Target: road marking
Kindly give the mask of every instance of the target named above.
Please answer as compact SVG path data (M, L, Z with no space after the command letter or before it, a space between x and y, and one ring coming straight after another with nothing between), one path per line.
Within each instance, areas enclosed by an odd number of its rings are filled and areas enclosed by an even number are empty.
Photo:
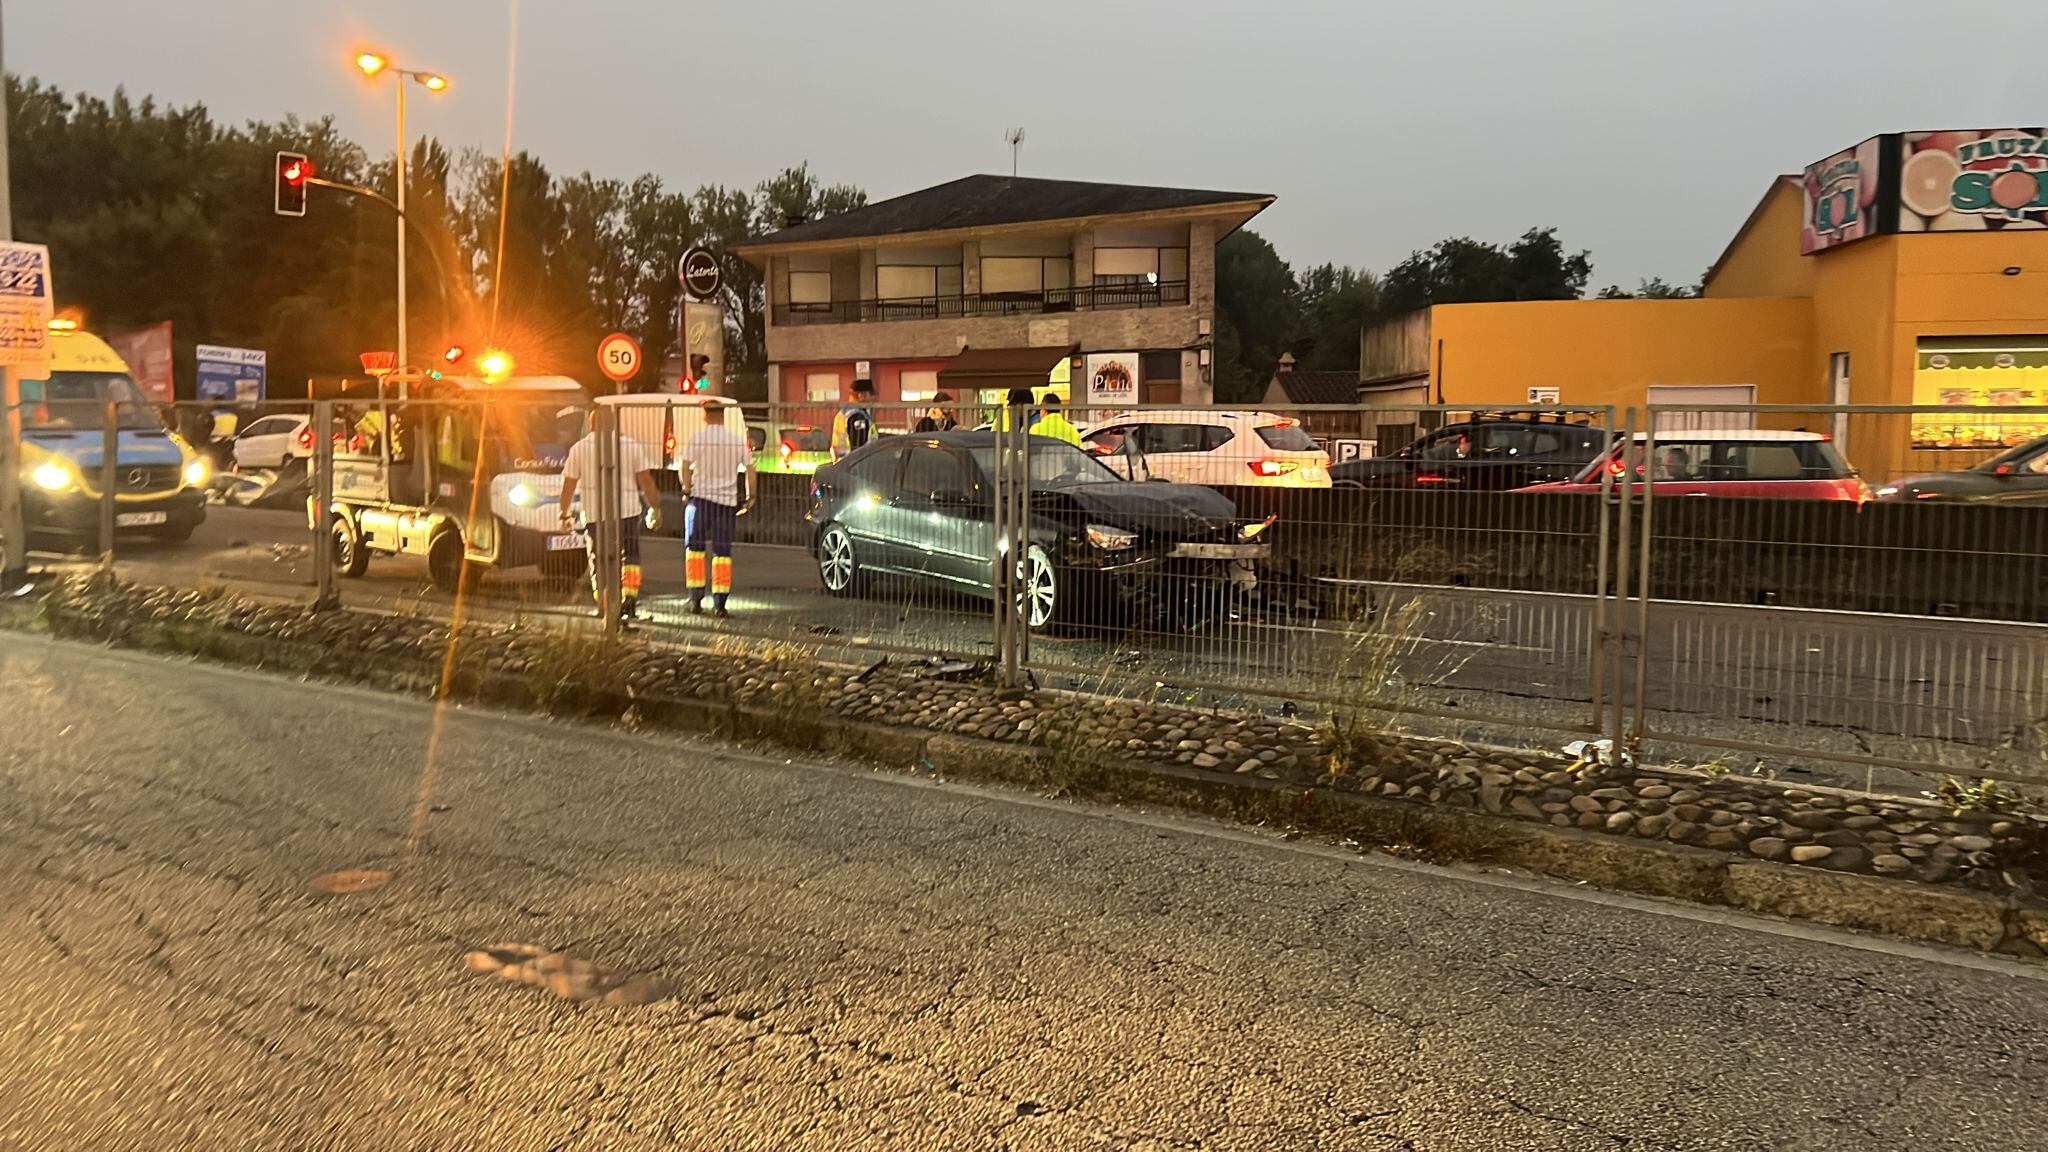
M462 707L458 718L505 724L558 737L568 734L644 747L695 744L723 762L810 773L822 772L904 788L931 790L1074 816L1241 844L1271 852L1309 856L1346 865L1386 869L1417 877L1486 887L1987 973L2048 983L2048 966L1964 949L1894 940L1861 932L1595 888L1543 876L1421 863L1307 840L1285 841L1274 831L1218 823L1166 812L1093 806L965 782L906 775L888 769L830 762L803 756L774 756L751 752L684 733L640 733L477 707ZM395 713L430 712L434 702L354 685L315 680L283 679L262 672L142 651L95 647L33 634L6 632L4 644L32 646L137 665L199 668L212 675L317 696L319 705L330 707L338 696Z

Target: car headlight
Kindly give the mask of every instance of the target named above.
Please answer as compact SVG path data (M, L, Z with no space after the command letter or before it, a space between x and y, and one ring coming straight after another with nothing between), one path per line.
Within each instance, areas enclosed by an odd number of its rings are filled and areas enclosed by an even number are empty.
M1901 490L1899 486L1895 485L1887 485L1881 487L1876 490L1877 497L1882 498L1889 498L1897 495Z
M1135 546L1138 538L1136 533L1105 525L1091 524L1086 526L1086 534L1090 544L1106 551L1117 551L1130 549Z
M508 498L516 507L533 507L537 502L536 494L530 486L524 483L514 484L508 493Z
M1277 516L1270 516L1263 520L1241 524L1237 530L1237 537L1240 542L1247 542L1253 540L1261 534L1276 521Z
M70 469L56 462L46 462L33 469L30 478L35 484L46 491L57 492L71 487L74 481Z
M200 486L206 483L208 476L208 469L206 461L200 458L195 458L186 462L182 470L183 481L186 486Z

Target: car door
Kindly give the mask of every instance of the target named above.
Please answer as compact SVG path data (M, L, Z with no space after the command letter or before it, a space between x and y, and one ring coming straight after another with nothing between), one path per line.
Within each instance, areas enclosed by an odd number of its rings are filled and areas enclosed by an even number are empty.
M908 542L908 557L921 575L943 583L979 587L988 583L990 514L965 456L939 443L914 441L907 446L891 520L896 532Z
M852 538L862 567L899 572L915 572L918 568L909 560L909 543L902 539L894 502L898 494L898 471L902 455L902 448L891 445L869 451L845 468L852 481L852 490L837 513Z
M2006 462L2002 470L1993 474L1993 484L1989 495L1983 498L1988 502L2013 505L2035 505L2048 504L2048 441L2042 441L2031 453Z
M1135 445L1129 424L1118 423L1093 430L1082 439L1082 448L1126 480L1136 480L1144 477L1135 475L1134 456Z
M1235 476L1226 476L1225 471L1233 463L1220 454L1213 454L1203 450L1208 440L1202 425L1158 422L1136 422L1130 428L1150 477L1177 483L1218 484L1241 483Z

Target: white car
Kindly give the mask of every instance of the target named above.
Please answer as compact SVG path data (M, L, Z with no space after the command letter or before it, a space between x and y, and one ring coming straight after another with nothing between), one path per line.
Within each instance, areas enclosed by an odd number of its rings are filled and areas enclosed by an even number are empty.
M1183 409L1132 413L1091 426L1082 433L1082 446L1127 479L1151 479L1216 486L1330 488L1329 457L1294 420L1267 412Z
M306 415L272 415L255 420L236 435L232 447L233 461L238 469L275 469L284 467L289 461L309 459L312 454L313 441L310 431L310 417Z

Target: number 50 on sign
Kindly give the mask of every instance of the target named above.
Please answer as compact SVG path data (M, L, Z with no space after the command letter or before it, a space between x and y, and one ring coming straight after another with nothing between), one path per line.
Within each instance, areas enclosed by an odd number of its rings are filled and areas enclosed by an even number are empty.
M631 379L639 370L641 359L641 348L635 339L625 333L613 333L602 340L598 347L598 359L601 370L612 381L622 383Z

